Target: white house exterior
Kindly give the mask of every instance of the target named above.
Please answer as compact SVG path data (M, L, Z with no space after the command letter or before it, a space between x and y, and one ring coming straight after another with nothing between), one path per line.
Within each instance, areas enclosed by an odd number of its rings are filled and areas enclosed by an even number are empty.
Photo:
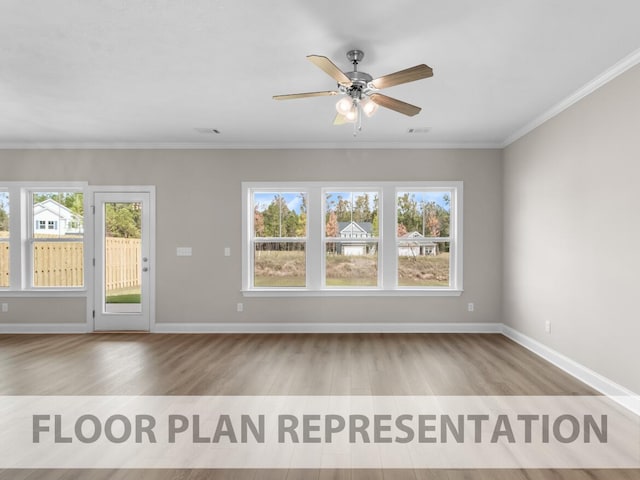
M352 222L339 222L339 236L343 239L364 239L372 237L372 226L371 222ZM358 242L356 243L344 243L340 245L340 252L342 255L353 256L362 256L367 254L367 244Z
M48 199L33 205L34 234L58 236L83 234L83 226L82 217L71 211L71 210L52 199Z
M425 241L423 235L416 231L414 231L399 237L398 252L398 256L436 256L438 249L436 243Z

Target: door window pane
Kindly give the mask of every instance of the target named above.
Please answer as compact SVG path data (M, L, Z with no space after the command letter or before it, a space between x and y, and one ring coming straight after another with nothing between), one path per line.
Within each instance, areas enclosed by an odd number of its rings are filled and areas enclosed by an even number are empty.
M142 243L142 204L135 202L124 202L122 203L104 203L104 217L105 221L104 230L104 272L105 276L104 289L105 313L138 313L142 311L141 305Z

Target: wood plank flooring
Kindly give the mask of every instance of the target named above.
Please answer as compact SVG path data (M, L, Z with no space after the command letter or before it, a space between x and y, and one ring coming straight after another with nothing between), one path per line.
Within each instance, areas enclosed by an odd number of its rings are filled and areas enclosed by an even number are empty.
M195 335L120 334L77 335L0 335L0 395L352 395L598 395L595 391L501 335L485 334L300 334ZM640 480L640 470L318 470L0 470L0 480L63 480L78 479L101 480L157 479L161 480L248 479L337 479L424 480L503 479L526 480L561 479L576 480L589 479Z

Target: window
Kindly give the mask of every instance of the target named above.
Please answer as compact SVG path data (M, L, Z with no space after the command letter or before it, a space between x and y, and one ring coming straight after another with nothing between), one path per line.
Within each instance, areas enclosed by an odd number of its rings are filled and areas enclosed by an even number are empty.
M243 292L248 295L460 295L462 291L462 182L380 182L374 183L336 182L326 185L315 182L252 183L244 182L243 187Z
M328 287L375 287L379 286L378 251L378 204L379 192L375 191L356 192L352 191L325 191L325 206L324 213L325 223L324 234L325 258L324 269L324 285Z
M251 231L252 287L306 287L306 238L307 234L306 215L307 196L305 192L273 191L251 191L252 226Z
M9 252L10 242L10 223L9 192L0 190L0 288L5 288L9 286L10 260Z
M79 228L73 229L65 227L71 219L78 221L83 215L83 196L82 192L62 191L51 192L37 191L31 191L33 218L44 218L37 221L38 225L46 221L46 232L35 232L30 238L32 249L32 287L82 287L84 283L84 252L83 229Z
M84 287L84 197L83 192L84 184L74 183L67 185L37 183L33 184L11 183L0 185L0 288L6 289L12 292L39 289L78 289ZM11 202L11 218L9 218L9 198ZM9 236L10 222L13 227Z
M397 224L398 286L405 287L446 287L450 286L451 265L450 261L451 239L449 235L451 215L451 192L446 190L430 189L401 191L396 194L397 208Z

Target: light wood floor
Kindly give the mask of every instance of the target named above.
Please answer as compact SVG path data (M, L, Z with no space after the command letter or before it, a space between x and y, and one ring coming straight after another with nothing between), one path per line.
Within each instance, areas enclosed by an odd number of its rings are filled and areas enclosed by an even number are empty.
M92 334L88 335L0 335L0 395L286 395L598 395L595 391L501 335L449 334L334 334L204 335ZM331 479L430 480L495 479L640 480L640 470L404 470L15 470L0 471L0 480L45 480L80 479L102 480L157 479L162 480L247 479Z

